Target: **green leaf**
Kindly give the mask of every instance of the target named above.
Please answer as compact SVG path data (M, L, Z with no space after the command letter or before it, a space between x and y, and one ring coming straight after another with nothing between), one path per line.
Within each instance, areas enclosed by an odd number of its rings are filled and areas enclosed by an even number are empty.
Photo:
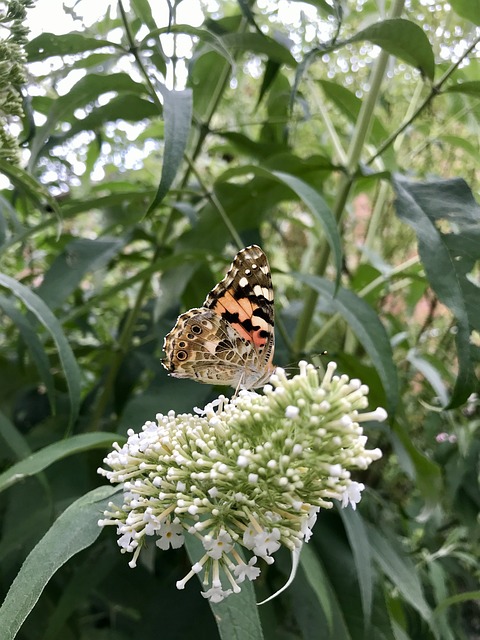
M450 85L444 89L443 89L442 93L454 93L452 92L460 93L464 93L468 95L472 95L480 98L480 81L477 81L467 81L459 82L453 85Z
M307 274L293 273L295 277L309 286L328 299L329 304L344 318L371 359L380 377L386 394L389 413L394 414L398 401L398 383L397 372L393 359L393 355L389 339L384 327L374 310L363 300L354 293L341 287L335 292L334 284L320 277Z
M30 321L30 319L22 313L6 298L0 295L0 308L12 320L29 350L33 361L37 368L39 374L39 378L45 386L47 391L50 405L53 414L55 414L55 389L54 380L50 368L50 364L43 345L38 336L35 328Z
M151 101L136 95L127 93L114 97L106 104L95 108L83 119L74 119L70 128L63 134L55 135L53 141L55 145L60 144L82 131L99 130L106 123L120 120L132 122L137 122L146 119L150 119L159 116L158 107Z
M222 640L263 640L263 634L257 607L253 583L247 579L242 584L240 593L231 595L218 604L209 603L218 628L219 635ZM193 565L204 555L205 551L201 542L193 536L185 534L185 543L189 557ZM201 575L198 580L201 581Z
M358 119L362 104L362 100L356 96L354 92L345 87L340 84L327 80L318 80L325 94L348 119L354 124ZM376 116L373 116L372 123L371 139L377 145L384 141L388 134L387 130Z
M434 611L434 615L439 614L447 608L455 604L466 602L471 600L475 603L476 601L480 600L480 590L475 590L477 591L472 591L460 593L450 597L440 602Z
M147 0L132 0L131 3L135 13L135 15L139 17L144 25L145 25L151 30L157 29L157 25L153 16L151 8L151 3ZM170 11L172 10L170 6Z
M413 480L426 503L423 512L417 517L422 522L426 520L438 506L438 504L444 490L442 478L442 472L440 466L429 458L415 447L407 431L398 419L392 425L392 430L394 435L393 442L394 451L399 461L400 465Z
M99 516L106 508L113 494L119 489L103 485L93 490L69 506L55 522L27 557L9 590L0 610L0 627L2 631L2 640L14 640L24 621L38 600L45 586L58 569L72 557L95 542L102 530L98 525Z
M460 148L470 155L473 160L480 165L480 152L476 145L471 142L471 141L459 136L449 135L444 134L437 137L440 144L445 143L449 145L458 147Z
M37 206L42 209L48 204L57 215L59 211L57 201L50 194L45 187L38 182L30 173L12 164L0 159L0 172L7 176L18 190L28 195Z
M461 179L413 183L397 175L392 181L397 197L395 204L398 217L414 229L417 236L419 253L430 284L438 297L453 313L457 322L456 342L459 368L457 380L448 407L452 408L464 402L476 387L474 368L475 355L471 337L471 328L480 331L480 287L470 275L480 257L480 208L467 184Z
M449 3L457 14L462 17L477 25L480 25L480 0L451 0Z
M17 459L22 459L29 455L31 451L28 443L8 418L0 411L0 438L3 439L5 448L10 450Z
M297 70L292 93L292 102L295 97L301 80L306 71L316 57L335 51L352 43L366 40L382 48L389 53L416 67L429 79L433 81L435 69L435 62L432 48L428 39L422 28L410 21L402 18L393 18L375 23L360 31L350 38L343 41L335 41L332 45L317 47L305 55Z
M0 474L0 492L6 489L13 484L27 477L35 475L47 468L54 463L64 458L81 452L99 448L110 448L113 442L117 441L122 438L116 434L101 432L94 433L79 434L52 444L30 455L26 458L15 464L6 471Z
M102 268L121 250L125 240L109 238L104 236L94 240L83 238L77 238L69 242L61 254L57 256L46 273L41 285L36 289L36 293L46 302L51 309L58 308L75 289L88 272L93 272Z
M332 212L321 195L307 183L295 176L282 171L270 170L266 168L253 165L245 165L237 169L226 171L217 181L218 184L232 177L252 173L258 176L270 179L285 185L292 192L308 207L317 223L322 227L335 259L335 263L337 274L337 283L339 280L341 271L342 257L341 242L336 222Z
M367 40L395 56L416 67L429 79L433 81L435 70L435 62L432 48L426 34L420 26L408 20L401 18L392 18L373 24L362 30L343 44Z
M358 577L364 617L364 623L367 628L371 622L373 594L373 578L372 555L367 532L363 519L359 512L349 508L339 508L339 512L343 522L354 558L357 578Z
M380 566L384 573L409 604L429 623L432 617L432 612L424 596L420 580L413 562L397 548L393 546L389 540L374 526L368 523L365 523L367 530L373 557Z
M44 32L26 44L25 49L29 63L41 61L53 56L71 55L76 53L80 53L106 47L118 49L119 45L104 39L96 38L87 36L79 32L71 32L67 34L58 35Z
M305 576L316 596L325 616L330 632L333 628L332 595L331 590L327 587L328 581L328 577L316 554L315 553L312 546L304 543L300 558L300 564L305 574Z
M0 285L9 289L16 297L22 301L25 305L36 317L51 335L57 347L59 356L63 369L68 388L70 401L70 416L67 431L71 429L78 415L80 403L80 371L72 350L57 319L42 299L25 286L8 276L0 273Z
M160 203L168 192L174 180L183 159L183 155L185 151L191 126L193 103L192 91L188 89L183 91L170 91L163 87L161 91L164 101L163 105L165 128L165 139L162 172L159 186L156 194L147 211L148 216Z
M78 108L86 106L103 94L112 91L116 93L126 92L140 95L149 94L143 85L132 80L130 76L125 73L99 74L89 73L81 79L64 95L57 98L53 103L46 121L42 126L37 128L35 136L31 144L31 157L29 163L30 168L34 167L38 157L41 153L45 143L58 125L61 122L74 120L74 111Z
M223 36L222 40L226 47L230 49L251 52L258 54L264 54L268 59L276 62L285 64L293 68L297 67L297 63L295 59L287 48L271 38L257 32L255 33L231 33Z
M407 354L407 359L417 371L419 371L430 384L443 406L448 405L448 393L444 382L437 368L417 351L411 348Z

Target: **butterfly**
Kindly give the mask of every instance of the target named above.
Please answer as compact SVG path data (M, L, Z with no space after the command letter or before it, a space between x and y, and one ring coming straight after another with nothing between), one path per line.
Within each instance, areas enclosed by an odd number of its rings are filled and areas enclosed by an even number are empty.
M232 386L237 389L252 389L264 386L276 367L272 363L274 351L274 297L269 265L265 253L256 245L251 245L238 252L224 278L209 293L202 307L192 309L180 315L174 327L166 336L164 342L165 357L161 362L173 377L192 379L203 383Z

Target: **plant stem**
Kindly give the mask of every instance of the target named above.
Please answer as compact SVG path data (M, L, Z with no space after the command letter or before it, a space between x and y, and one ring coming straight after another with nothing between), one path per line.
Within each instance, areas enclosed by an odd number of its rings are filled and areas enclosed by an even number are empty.
M399 126L397 130L390 135L371 157L367 160L366 164L369 165L385 151L396 139L401 133L407 129L410 125L425 109L436 96L440 94L440 89L450 77L462 62L476 47L480 40L480 36L478 36L459 59L447 70L437 83L433 85L428 95L415 111L405 120L403 124Z
M380 88L384 77L389 55L386 51L382 50L377 59L372 73L370 90L362 104L347 156L346 175L342 175L333 209L336 220L340 223L351 188L354 181L362 150L371 128L374 117L374 109L380 93ZM309 290L306 295L304 307L298 323L294 341L294 346L297 352L302 352L307 339L308 332L319 294L313 290ZM316 261L312 266L313 273L324 274L330 254L330 247L325 242ZM405 0L394 0L390 14L391 18L399 17L403 11Z
M418 263L419 263L419 256L417 255L392 269L387 274L383 274L374 279L356 294L361 298L365 297L368 293L386 282L391 280L394 276L398 275ZM328 319L328 321L323 324L321 328L313 337L309 339L306 345L306 351L309 352L316 347L317 344L329 330L333 326L341 319L340 313L336 313ZM410 279L405 278L405 287L410 281Z

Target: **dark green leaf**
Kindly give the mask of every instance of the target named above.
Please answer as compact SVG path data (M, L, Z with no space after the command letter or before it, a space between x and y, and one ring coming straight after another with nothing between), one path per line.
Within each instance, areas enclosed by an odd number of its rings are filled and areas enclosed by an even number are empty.
M80 238L75 239L68 243L63 252L56 257L36 292L48 305L52 310L58 307L77 287L87 273L103 268L122 248L125 240L102 237L95 240Z
M35 475L47 468L55 462L64 458L81 452L99 448L110 448L112 443L119 440L119 436L116 434L98 432L94 433L80 434L54 443L30 455L26 458L15 464L6 471L0 474L0 491L4 490L13 484L27 477Z
M287 48L275 40L258 32L256 33L236 33L224 35L222 39L226 47L234 51L237 50L251 52L258 54L264 54L271 60L276 62L285 64L293 68L297 66L295 59Z
M305 574L307 580L315 594L326 618L329 629L332 630L333 626L332 595L331 591L328 587L328 577L325 571L311 545L303 544L300 560L300 564Z
M263 635L255 597L255 593L252 582L247 579L242 584L240 593L234 594L217 604L210 603L211 609L217 625L221 640L263 640ZM205 551L201 542L191 535L185 535L185 542L190 561L194 564L204 555Z
M165 87L162 91L164 102L165 141L162 171L159 187L156 194L147 211L148 216L160 203L168 192L173 182L182 162L190 131L192 117L193 99L191 90L177 91L168 91Z
M55 136L53 140L54 144L60 144L82 131L97 131L104 125L109 122L113 122L119 120L131 122L137 122L146 119L150 119L159 115L158 108L153 102L139 96L132 94L122 94L113 98L106 104L95 108L83 119L74 119L69 130L63 134Z
M29 63L44 60L52 56L70 55L94 50L105 47L118 49L119 45L107 40L87 36L79 32L69 32L71 33L58 35L51 33L43 33L27 43L25 48Z
M450 4L455 12L460 16L468 20L477 25L480 25L480 0L451 0Z
M395 586L405 599L414 609L418 611L425 621L430 622L432 617L432 612L424 596L420 580L412 561L386 538L374 525L367 524L368 537L371 547L372 555L385 574Z
M349 120L350 122L355 123L358 119L363 101L355 95L356 94L340 84L327 80L320 80L319 83L326 95ZM388 131L377 117L373 115L372 120L372 127L371 138L376 145L378 145L385 140L388 135Z
M18 190L25 193L36 203L39 208L44 209L48 204L57 215L59 211L57 201L49 193L46 188L42 185L26 171L10 163L0 159L0 172L7 176Z
M367 40L395 56L416 67L429 79L433 81L435 70L435 62L432 48L426 35L420 26L408 20L401 18L392 18L373 24L362 30L346 42L356 42Z
M34 314L39 321L50 333L57 347L60 360L61 361L69 392L70 404L70 415L68 429L71 429L78 415L80 403L80 371L71 348L58 321L49 308L40 297L12 278L0 273L0 286L4 286L23 302L28 309Z
M143 85L136 82L126 73L113 73L109 75L90 73L77 82L66 94L57 98L53 103L45 123L37 129L35 136L31 144L31 156L28 167L34 167L38 157L41 153L44 145L59 123L65 121L69 122L74 121L74 111L78 108L83 107L95 100L101 95L110 91L118 93L124 92L143 95L148 93Z
M471 330L480 331L480 287L471 279L470 274L480 256L480 208L466 183L461 179L415 183L398 176L393 182L397 197L395 205L398 216L414 229L417 236L420 257L425 268L428 280L441 302L450 308L457 321L456 341L459 367L458 377L448 407L458 406L475 390L474 352L471 340Z
M8 299L0 295L0 308L12 320L29 350L33 361L38 369L39 379L45 385L48 395L50 405L53 415L55 412L55 389L53 377L50 368L49 360L45 352L44 347L37 334L36 329L30 321L29 317L20 312Z
M58 569L72 557L95 542L101 532L98 522L99 516L106 508L112 496L119 489L106 486L102 486L95 489L70 505L56 521L42 539L28 556L12 584L0 609L0 627L2 631L2 640L14 640L24 621L38 600L45 586Z
M410 436L399 420L392 423L393 435L393 446L400 465L412 479L415 483L425 502L425 506L423 511L418 517L420 521L424 521L431 515L433 510L438 508L438 503L444 489L442 478L442 474L440 466L415 447Z
M374 578L373 574L372 557L371 549L369 544L368 535L363 519L359 512L349 508L344 509L340 508L339 512L346 530L355 563L357 577L358 577L364 617L364 623L366 627L371 623L373 591L373 582Z
M31 452L29 445L25 439L6 416L0 411L0 438L3 439L4 445L3 444L4 449L10 450L16 459L21 459L27 457Z
M389 413L394 413L398 402L398 385L397 372L393 359L393 354L388 336L376 313L366 302L350 291L340 287L336 294L334 284L317 276L295 273L294 276L327 298L333 309L339 313L349 325L371 359L381 379L387 397Z
M322 196L307 183L293 175L288 174L282 171L278 171L252 165L245 165L239 169L226 172L220 177L219 182L236 175L241 175L247 173L253 173L258 176L280 182L287 187L292 192L308 207L317 223L321 225L334 255L337 274L337 282L339 281L342 257L340 238L334 216Z

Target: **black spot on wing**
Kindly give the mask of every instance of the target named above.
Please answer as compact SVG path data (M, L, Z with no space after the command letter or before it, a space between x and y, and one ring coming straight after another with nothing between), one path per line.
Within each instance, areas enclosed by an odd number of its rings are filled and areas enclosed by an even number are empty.
M250 318L247 318L243 320L240 320L238 312L233 313L226 310L222 315L225 320L231 324L238 324L242 326L249 334L260 328L253 324Z
M257 317L260 318L273 326L274 322L273 321L273 315L271 307L271 304L269 304L266 309L259 307L254 310L252 315Z
M244 287L238 287L234 290L233 295L236 300L247 299L251 302L258 305L271 304L271 301L264 297L266 296L253 294L251 288L248 286Z

